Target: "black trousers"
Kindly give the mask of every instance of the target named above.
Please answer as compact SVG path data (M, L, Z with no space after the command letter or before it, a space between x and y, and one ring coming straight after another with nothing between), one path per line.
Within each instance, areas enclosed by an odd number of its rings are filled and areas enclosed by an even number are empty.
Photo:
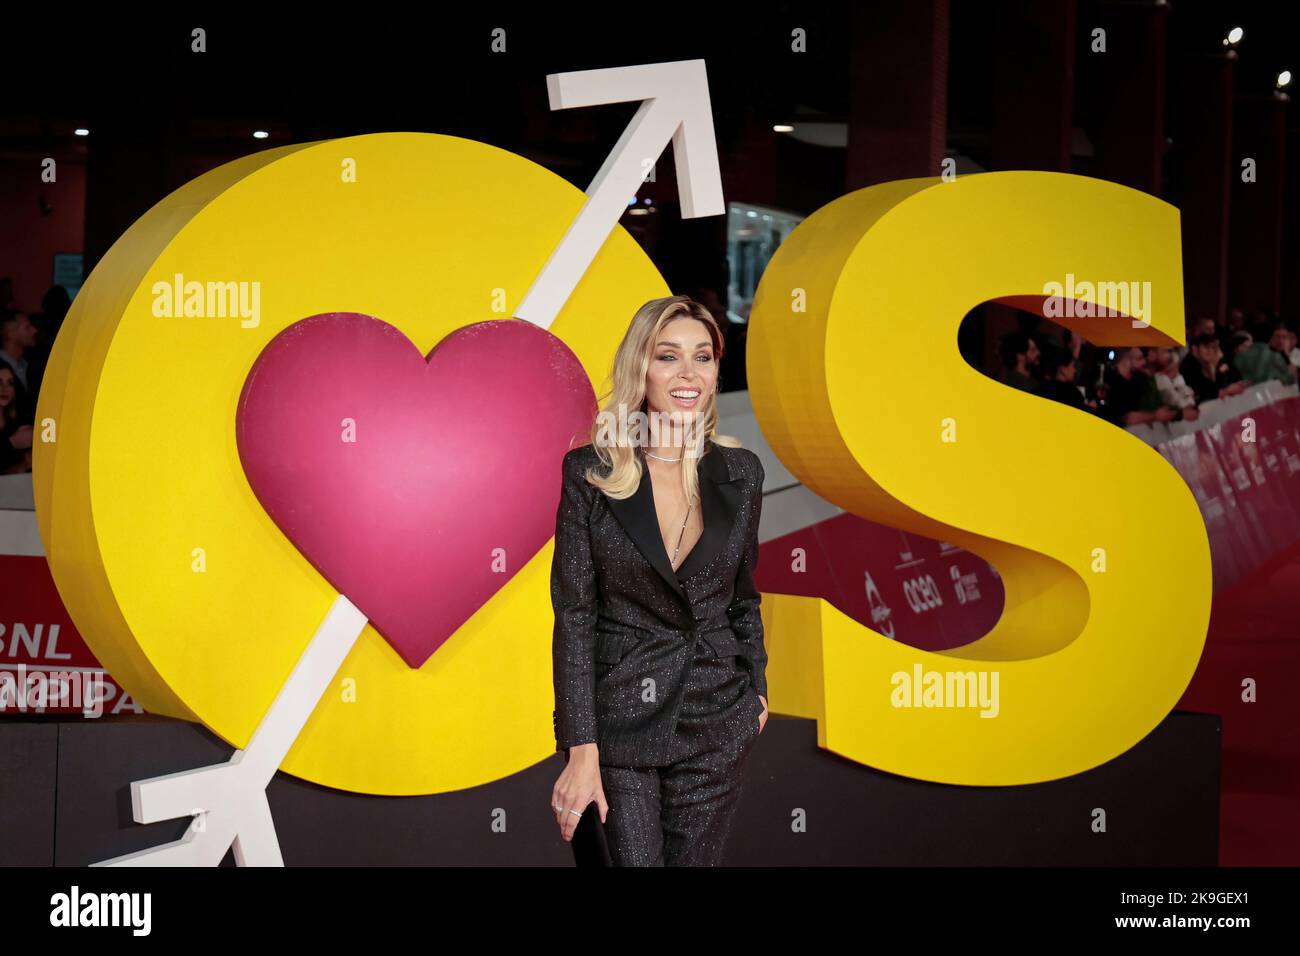
M762 711L746 671L731 657L714 657L711 648L700 639L697 644L677 727L671 761L660 767L601 766L601 781L609 808L604 827L614 866L717 866L721 861L741 794L746 761L759 732L757 715Z

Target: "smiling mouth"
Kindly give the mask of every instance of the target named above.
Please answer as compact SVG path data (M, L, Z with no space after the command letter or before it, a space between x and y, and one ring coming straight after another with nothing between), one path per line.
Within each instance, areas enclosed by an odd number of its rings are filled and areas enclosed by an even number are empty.
M678 389L669 392L670 396L679 405L685 408L689 408L694 407L697 403L701 394L699 390L695 389Z

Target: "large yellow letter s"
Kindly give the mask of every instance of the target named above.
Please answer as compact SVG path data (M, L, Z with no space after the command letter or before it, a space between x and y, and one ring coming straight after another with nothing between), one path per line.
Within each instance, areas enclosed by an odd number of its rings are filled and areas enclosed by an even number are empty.
M1099 418L996 383L965 364L956 347L957 326L973 306L989 300L1041 300L1048 285L1076 284L1078 300L1097 301L1087 283L1137 283L1151 294L1144 320L1066 316L1057 320L1099 345L1170 344L1182 341L1183 313L1178 210L1148 195L1096 179L1053 173L1013 172L889 183L851 193L813 214L780 249L766 271L753 308L747 360L752 400L760 426L780 460L815 493L862 517L960 545L992 562L1003 578L1007 600L1002 618L985 638L951 652L932 654L890 641L818 601L771 595L766 609L776 710L818 717L821 746L877 768L916 778L959 784L1010 785L1050 780L1088 770L1128 750L1166 717L1191 679L1205 639L1211 595L1210 555L1205 527L1189 488L1154 449ZM945 690L995 689L996 707L955 706ZM900 706L899 680L918 691Z

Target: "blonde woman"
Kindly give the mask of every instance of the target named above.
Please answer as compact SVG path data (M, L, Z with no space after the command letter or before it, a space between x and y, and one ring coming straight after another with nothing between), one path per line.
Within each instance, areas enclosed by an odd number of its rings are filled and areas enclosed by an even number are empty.
M637 311L615 355L611 393L592 430L591 441L565 454L551 583L555 621L553 651L556 749L566 752L566 767L554 786L551 804L563 838L570 841L583 810L596 802L614 865L716 865L721 857L739 797L746 757L767 719L766 661L759 595L754 583L764 472L757 455L716 432L718 379L724 339L709 310L684 295L652 300Z

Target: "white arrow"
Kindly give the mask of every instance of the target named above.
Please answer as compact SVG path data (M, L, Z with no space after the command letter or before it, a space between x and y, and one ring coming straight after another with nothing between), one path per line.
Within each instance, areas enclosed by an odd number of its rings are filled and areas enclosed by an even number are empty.
M672 140L683 218L719 215L725 211L704 59L548 75L549 106L554 110L635 101L642 103L587 189L585 203L522 300L514 315L546 329L551 325L635 195L650 167Z
M103 861L99 866L217 866L233 844L238 865L283 866L283 860L264 791L368 621L346 597L339 595L257 728L246 749L236 751L226 763L133 782L131 786L133 819L141 824L194 815L195 821L182 838L171 843Z

